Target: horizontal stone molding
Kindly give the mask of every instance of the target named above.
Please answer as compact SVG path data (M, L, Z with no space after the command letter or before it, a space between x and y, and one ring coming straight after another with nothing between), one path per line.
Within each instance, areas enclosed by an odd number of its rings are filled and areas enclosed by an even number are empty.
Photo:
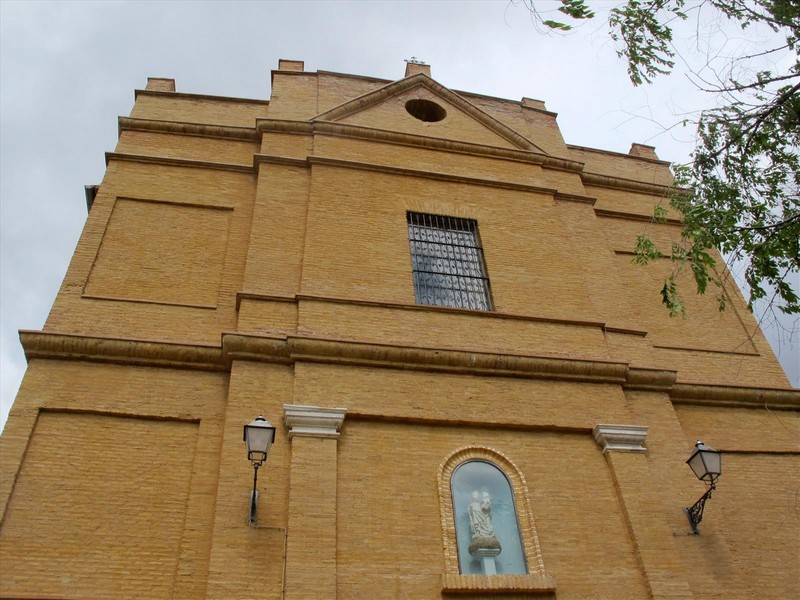
M644 445L647 436L648 430L647 426L599 424L593 428L593 434L597 443L601 448L604 454L613 451L640 453L646 452Z
M240 127L191 123L172 121L135 118L130 117L118 117L118 133L125 131L141 131L215 138L259 142L261 137L254 127Z
M37 358L68 360L79 360L148 366L171 367L220 371L228 369L219 346L96 337L84 335L29 331L22 330L19 334L28 361Z
M645 156L638 156L627 153L613 151L601 149L582 146L574 144L567 144L567 148L571 150L576 150L587 153L611 156L632 161L658 164L668 167L673 163L657 158L652 158ZM650 146L649 148L655 149L654 147Z
M106 166L112 161L118 161L174 167L195 168L238 172L250 174L254 174L256 169L251 165L244 165L225 163L163 157L112 152L107 152L105 155Z
M666 198L673 189L669 186L649 183L644 182L583 171L581 177L584 184L588 186L601 187L643 193L662 197Z
M141 95L148 96L160 96L174 99L175 98L184 99L194 101L201 99L223 103L244 104L260 105L265 108L269 106L270 101L261 99L249 99L245 98L192 93L172 91L163 91L155 90L137 89L134 91L135 99Z
M468 575L446 573L442 574L442 593L449 594L468 594L472 595L497 594L521 594L525 596L535 594L552 594L556 591L555 579L549 575L528 574L524 575Z
M251 336L236 334L224 334L222 340L222 352L229 365L234 360L248 360L262 362L274 362L286 364L290 364L294 362L293 358L290 354L290 348L286 337Z
M800 410L800 389L780 388L766 388L735 386L713 385L697 383L677 383L670 390L670 398L674 404L705 405L714 406L743 407Z
M301 135L310 135L314 133L314 123L307 121L303 121L269 118L256 118L256 130L258 134L269 133L287 133Z
M407 369L414 369L488 375L596 382L622 384L625 380L628 368L625 363L474 352L460 350L379 344L317 338L288 336L284 338L225 334L223 343L224 353L229 361L235 359L292 363L297 361Z
M259 133L286 133L300 135L325 135L380 142L411 147L420 147L444 152L503 159L532 164L554 169L579 173L584 169L583 163L522 149L505 148L480 144L398 132L370 127L327 121L293 121L277 119L258 119L256 128Z
M677 376L677 371L631 367L628 371L626 380L623 386L626 390L639 391L647 391L668 392L676 382Z
M354 161L309 155L306 159L263 154L254 154L254 167L263 164L274 164L302 168L309 168L313 165L319 165L377 172L395 175L424 178L433 180L484 186L553 196L560 201L578 202L588 204L594 204L594 198L568 194L561 194L552 188L546 188L522 183L480 178L430 171L359 161Z
M549 161L547 155L529 150L506 148L475 143L399 132L371 127L326 121L314 121L314 132L318 134L356 139L375 141L411 147L421 147L444 152L503 159L534 164L543 165ZM564 168L572 164L564 161ZM579 170L573 165L573 170Z
M284 422L288 430L289 440L297 436L327 438L338 438L347 410L343 408L329 408L306 405L300 405L284 404Z
M673 403L717 406L764 407L795 410L800 408L800 389L727 386L696 383L676 383L676 371L635 367L623 362L571 359L543 356L521 355L438 348L382 344L297 336L223 333L221 345L105 337L82 334L21 330L19 336L27 359L81 360L96 362L222 371L228 370L235 359L291 365L297 362L312 362L512 377L617 384L628 390L640 390L667 393ZM292 302L290 297L275 297L275 301Z

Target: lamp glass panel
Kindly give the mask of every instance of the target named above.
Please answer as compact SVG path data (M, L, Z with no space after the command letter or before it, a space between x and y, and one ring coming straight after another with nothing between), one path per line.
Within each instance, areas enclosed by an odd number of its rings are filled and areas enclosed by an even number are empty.
M715 478L721 474L721 453L714 451L701 451L706 472Z
M256 452L261 453L266 457L268 453L273 440L275 429L265 422L263 424L251 424L246 427L246 441L248 453Z
M703 462L702 454L697 450L695 450L687 462L697 477L697 478L702 480L705 474L705 466Z

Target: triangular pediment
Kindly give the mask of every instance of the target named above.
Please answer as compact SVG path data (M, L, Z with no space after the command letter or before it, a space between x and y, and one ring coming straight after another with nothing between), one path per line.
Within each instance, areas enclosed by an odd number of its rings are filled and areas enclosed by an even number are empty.
M370 92L317 115L311 121L324 121L469 143L510 149L530 151L545 154L542 150L526 138L482 110L463 97L443 86L424 74L418 73ZM414 100L430 102L443 109L445 117L435 122L422 120L412 115L407 109L407 103Z

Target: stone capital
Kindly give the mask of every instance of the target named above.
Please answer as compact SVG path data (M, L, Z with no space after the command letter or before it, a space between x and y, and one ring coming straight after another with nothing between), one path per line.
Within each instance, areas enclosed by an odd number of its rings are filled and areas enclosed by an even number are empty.
M284 404L284 422L288 430L289 440L296 436L331 438L338 438L346 412L346 408L328 408L304 405L298 405Z
M604 424L597 424L593 430L593 434L597 443L602 449L604 454L610 451L616 451L640 453L647 452L643 445L646 439L648 430L647 426Z

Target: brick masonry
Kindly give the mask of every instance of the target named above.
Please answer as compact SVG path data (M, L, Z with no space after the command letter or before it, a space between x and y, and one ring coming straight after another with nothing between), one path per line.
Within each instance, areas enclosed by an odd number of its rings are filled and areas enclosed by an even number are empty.
M591 599L789 598L799 596L800 530L795 508L800 460L800 402L737 291L729 289L730 310L720 315L712 298L688 297L689 318L671 321L657 299L665 265L642 268L630 265L631 241L647 226L660 244L670 244L677 224L649 225L653 204L663 202L670 179L668 167L649 146L634 143L629 155L567 145L542 101L510 101L440 88L419 65L398 83L343 74L306 72L301 61L280 61L269 102L179 93L170 79L151 78L127 118L67 273L42 332L23 334L30 365L0 441L0 598L119 599L439 598L457 592L472 597ZM455 450L474 447L512 461L516 503L527 503L525 535L537 535L540 556L528 557L530 576L459 576L443 526L437 469ZM486 313L415 305L405 211L428 212L477 220L496 310ZM682 512L705 490L684 464L697 437L723 451L724 472L696 537ZM277 427L276 443L259 475L258 524L246 524L252 469L245 458L241 426L261 413ZM348 409L339 438L294 437L290 442L283 416L285 404ZM646 453L602 453L591 432L598 423L647 426ZM404 110L408 99L433 100L448 112L441 122L420 122Z

